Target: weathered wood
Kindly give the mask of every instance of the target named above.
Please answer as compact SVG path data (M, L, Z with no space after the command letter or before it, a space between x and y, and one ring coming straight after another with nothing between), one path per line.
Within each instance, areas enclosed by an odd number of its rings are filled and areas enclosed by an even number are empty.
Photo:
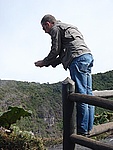
M76 102L81 102L96 106L111 110L113 110L113 101L111 100L110 100L103 98L95 96L93 96L82 94L77 93L74 93L70 94L68 98L69 98L69 100Z
M62 91L63 109L63 150L74 150L76 149L75 145L76 143L86 147L90 148L94 150L113 150L113 146L102 143L98 141L93 140L89 138L88 137L89 137L103 133L108 131L113 130L113 122L108 123L99 125L94 127L89 136L87 137L86 137L79 135L76 134L76 120L75 122L76 114L76 103L73 102L81 102L96 106L111 110L113 110L113 101L107 99L105 98L113 97L113 90L95 91L93 91L94 96L87 95L76 93L75 92L74 82L69 78L68 78L62 82Z
M90 137L98 135L109 131L113 130L113 122L111 122L107 123L98 125L95 125L90 133L91 134L87 137Z
M113 97L113 90L106 90L100 91L96 90L94 91L93 92L94 96L97 96L107 98Z
M73 142L86 147L90 148L94 150L113 150L113 146L109 145L106 144L92 139L85 137L80 135L72 134L70 137Z
M69 101L68 96L69 94L74 92L75 90L75 85L73 81L68 78L62 82L62 95L63 111L63 150L76 150L76 146L74 142L73 144L70 138L70 136L72 133L76 133L76 103Z

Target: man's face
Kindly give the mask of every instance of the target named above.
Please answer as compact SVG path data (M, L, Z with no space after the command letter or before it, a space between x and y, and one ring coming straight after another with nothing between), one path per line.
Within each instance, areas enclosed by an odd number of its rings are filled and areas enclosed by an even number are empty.
M42 24L42 27L45 32L45 33L49 33L51 29L53 26L53 24L49 22L44 23L46 24Z

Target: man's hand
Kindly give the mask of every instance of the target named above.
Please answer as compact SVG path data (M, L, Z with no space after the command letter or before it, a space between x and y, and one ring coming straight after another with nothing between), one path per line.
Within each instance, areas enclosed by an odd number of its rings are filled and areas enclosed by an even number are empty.
M38 61L34 63L35 65L35 66L39 67L43 67L44 65L44 64L43 60L39 60L41 61Z

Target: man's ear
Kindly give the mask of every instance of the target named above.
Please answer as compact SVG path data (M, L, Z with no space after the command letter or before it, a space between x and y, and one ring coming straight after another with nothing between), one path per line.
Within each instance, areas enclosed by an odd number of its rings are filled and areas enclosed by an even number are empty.
M51 23L47 21L45 24L45 25L49 26L50 24Z

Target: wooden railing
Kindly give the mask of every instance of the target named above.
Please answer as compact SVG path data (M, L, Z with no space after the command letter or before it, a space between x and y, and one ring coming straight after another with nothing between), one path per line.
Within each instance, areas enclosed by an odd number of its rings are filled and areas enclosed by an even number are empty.
M113 101L106 98L111 97L113 97L113 90L107 91L108 90L102 91L94 91L94 96L85 95L83 94L75 93L75 85L73 81L69 78L68 78L62 82L62 93L63 111L63 150L76 150L76 144L77 144L90 148L94 150L113 150L113 146L97 141L90 138L92 136L97 135L101 133L105 132L109 130L113 130L113 122L96 126L94 128L91 133L89 137L86 137L79 135L76 134L76 102L83 102L92 105L100 107L111 110L113 110Z

